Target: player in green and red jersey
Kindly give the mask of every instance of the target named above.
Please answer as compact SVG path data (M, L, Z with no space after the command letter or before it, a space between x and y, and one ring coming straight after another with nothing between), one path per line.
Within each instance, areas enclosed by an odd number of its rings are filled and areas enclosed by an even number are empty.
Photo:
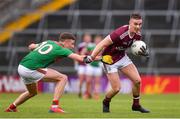
M18 106L37 94L37 83L40 79L41 80L48 82L56 82L56 85L53 99L52 104L49 111L51 112L60 113L64 113L63 109L59 107L59 100L63 94L64 88L66 84L68 79L66 75L59 72L53 69L47 67L51 64L56 61L57 58L69 57L70 58L78 61L83 62L84 56L79 55L74 53L70 50L74 48L75 40L75 36L70 33L62 33L59 38L59 42L48 40L38 44L33 44L29 45L29 49L32 51L24 57L21 61L18 67L18 72L25 85L26 85L27 91L23 92L5 111L8 112L17 112L16 107Z

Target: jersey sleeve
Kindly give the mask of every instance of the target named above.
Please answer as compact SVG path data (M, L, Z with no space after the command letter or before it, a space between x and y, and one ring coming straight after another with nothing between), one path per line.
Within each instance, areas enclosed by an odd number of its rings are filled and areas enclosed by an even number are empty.
M117 30L114 31L109 35L113 43L115 43L118 39L118 35L116 31Z
M110 36L111 39L113 43L115 43L119 41L120 39L121 41L120 36L123 32L123 28L121 27L120 27L118 28L111 33Z
M68 57L69 55L73 53L70 49L64 48L62 48L62 49L58 51L58 56Z

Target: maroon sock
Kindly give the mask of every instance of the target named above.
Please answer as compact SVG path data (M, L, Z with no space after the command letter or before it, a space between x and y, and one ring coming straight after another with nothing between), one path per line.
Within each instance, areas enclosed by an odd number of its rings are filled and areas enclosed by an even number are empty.
M133 106L139 106L139 102L140 96L133 96Z
M110 101L111 103L111 98L105 97L105 100L104 98L103 103L107 106L109 106Z
M13 104L12 104L8 107L13 110L14 109L16 109L16 106Z

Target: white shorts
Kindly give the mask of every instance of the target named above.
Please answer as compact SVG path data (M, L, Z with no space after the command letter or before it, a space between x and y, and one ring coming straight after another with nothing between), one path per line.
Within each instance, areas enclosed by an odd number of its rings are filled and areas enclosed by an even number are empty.
M91 76L102 76L102 68L100 67L96 67L89 65L87 65L86 75Z
M113 73L118 72L118 70L123 68L127 66L128 66L128 65L133 63L130 58L126 55L124 57L117 62L111 65L105 64L103 64L105 73Z
M79 75L83 75L84 74L85 76L86 72L86 67L88 66L84 65L78 65L77 72Z
M27 68L22 65L19 65L18 68L18 72L21 78L25 84L28 84L35 83L42 79L45 75L45 72L48 70L46 68L39 70L41 71L36 70L32 70Z

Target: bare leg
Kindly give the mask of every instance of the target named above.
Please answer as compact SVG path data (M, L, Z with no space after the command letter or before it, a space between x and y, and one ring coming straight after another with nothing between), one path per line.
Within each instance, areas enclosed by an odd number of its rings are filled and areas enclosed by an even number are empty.
M132 92L134 96L139 96L140 95L140 91L141 79L137 69L134 64L131 64L121 69L121 72L127 76L133 83L133 87Z
M37 84L35 83L31 83L33 84L26 84L27 90L28 91L26 91L19 96L5 111L6 112L16 112L16 110L17 112L16 107L20 105L32 97L36 95L37 95Z
M91 98L92 84L92 76L88 75L86 75L86 91L84 97L86 99Z
M99 99L100 85L100 78L102 77L99 76L97 76L94 78L95 80L94 93L94 97L95 99Z
M110 112L110 110L109 110L111 98L113 97L119 92L120 88L120 81L118 72L114 72L116 73L109 73L105 75L107 75L107 79L108 78L112 88L109 92L107 92L105 99L103 101L103 112L108 113L106 112Z
M60 73L55 70L48 68L47 72L43 79L43 81L48 82L56 82L56 85L54 93L54 98L52 99L56 100L60 100L59 99L62 95L64 91L65 86L67 82L67 80L68 80L66 75Z
M108 78L112 88L109 92L107 92L106 96L107 98L111 98L117 94L119 92L120 88L120 82L119 75L116 71L115 73L109 73L105 75L107 75L107 79Z
M82 87L83 83L85 80L85 75L84 74L80 74L78 75L79 79L79 97L83 96L82 95Z
M150 111L145 109L139 104L140 94L141 79L137 69L134 64L131 64L121 69L122 73L124 73L133 83L133 87L132 91L133 95L133 99L132 110L135 111L139 111L143 113L149 113Z
M54 95L51 107L50 108L49 112L58 113L64 113L65 111L61 108L59 106L59 100L61 97L64 91L65 86L68 80L67 76L58 72L58 71L48 68L46 75L44 76L43 81L50 82L56 82L56 86L55 88Z
M37 95L37 84L35 83L31 83L33 84L26 84L27 91L21 94L13 103L14 104L17 106L23 103L30 98L36 95Z

